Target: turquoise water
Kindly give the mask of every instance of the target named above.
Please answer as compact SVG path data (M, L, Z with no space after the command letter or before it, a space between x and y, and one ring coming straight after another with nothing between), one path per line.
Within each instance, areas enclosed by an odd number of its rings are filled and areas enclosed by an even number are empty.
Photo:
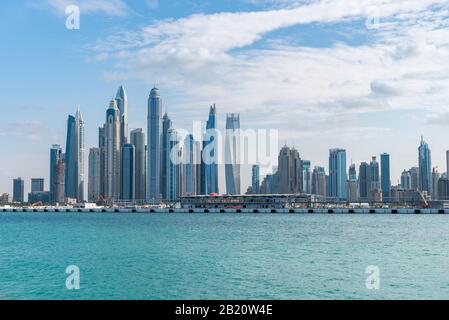
M11 214L0 214L0 299L347 299L370 299L391 298L408 299L449 298L449 215L313 215L157 214L24 214ZM77 265L80 269L81 290L67 290L65 269L69 265ZM370 265L378 266L380 271L380 290L367 290L365 268Z

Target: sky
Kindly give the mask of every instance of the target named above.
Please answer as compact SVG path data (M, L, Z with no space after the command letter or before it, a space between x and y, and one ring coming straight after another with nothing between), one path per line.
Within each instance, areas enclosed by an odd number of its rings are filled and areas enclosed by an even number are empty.
M240 112L242 128L279 129L279 143L297 147L302 158L327 168L329 149L338 147L347 149L347 163L359 163L385 152L390 153L392 182L396 184L403 170L417 165L419 144L422 134L432 150L432 165L445 172L445 152L449 147L449 0L215 0L211 1L123 0L2 0L0 6L0 75L1 96L0 141L3 151L0 160L0 192L12 193L12 178L21 176L25 181L25 193L29 191L31 177L45 177L48 189L49 151L52 144L65 146L67 117L80 105L86 125L86 149L97 145L97 127L103 124L108 103L120 85L125 85L129 101L129 129L146 128L146 106L149 93L154 84L160 89L164 106L178 128L191 128L194 120L206 121L209 106L216 102L220 128L224 127L225 113ZM80 10L80 29L66 29L66 6L76 4Z

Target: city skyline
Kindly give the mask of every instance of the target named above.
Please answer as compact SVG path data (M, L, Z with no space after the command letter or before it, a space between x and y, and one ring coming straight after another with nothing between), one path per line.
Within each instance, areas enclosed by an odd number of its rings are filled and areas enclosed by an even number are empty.
M165 91L163 111L168 111L179 127L188 128L194 118L204 120L205 109L215 102L220 110L216 126L224 128L226 113L240 112L243 127L264 127L280 129L280 145L294 146L303 158L315 165L327 167L328 150L335 147L347 150L347 162L361 163L386 152L391 156L391 183L397 184L402 172L418 165L415 143L423 134L432 151L432 165L445 172L447 143L445 137L448 110L447 106L449 87L445 73L449 54L446 50L447 16L440 10L448 1L409 1L399 6L390 6L382 1L369 1L369 7L356 0L352 6L339 6L339 1L333 0L318 6L319 1L298 2L292 1L246 1L230 4L220 0L212 3L196 2L194 7L182 3L176 10L172 4L160 2L150 8L146 3L121 1L103 1L111 5L92 7L85 1L73 1L80 6L82 17L80 30L66 30L65 23L64 1L43 1L39 4L29 1L6 1L0 16L10 23L10 28L2 28L1 35L9 45L0 53L7 77L0 81L5 91L4 116L0 121L0 138L9 155L2 159L0 173L0 192L11 192L12 179L21 176L25 181L25 196L30 190L29 180L34 177L48 177L48 144L56 143L65 146L66 127L63 120L80 104L85 122L85 158L89 147L97 145L97 119L104 117L104 106L112 90L124 83L129 97L128 129L146 128L145 118L147 93L154 83ZM365 24L373 6L379 10L379 25L368 28ZM126 31L130 37L121 40L136 40L127 44L118 39ZM251 180L248 174L242 192ZM183 27L190 23L194 28L189 31ZM45 45L36 47L36 40ZM32 158L33 166L25 165ZM213 37L217 42L204 41ZM237 31L242 37L233 38ZM170 51L167 44L168 39L172 45ZM202 36L193 37L190 31ZM153 41L145 42L153 34ZM261 167L261 176L267 173ZM228 28L217 22L222 21Z

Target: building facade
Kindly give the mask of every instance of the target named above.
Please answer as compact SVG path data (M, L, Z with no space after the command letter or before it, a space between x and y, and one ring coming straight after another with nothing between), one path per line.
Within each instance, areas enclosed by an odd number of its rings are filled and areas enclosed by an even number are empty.
M229 195L236 195L241 194L240 173L240 119L239 114L230 113L232 114L227 114L226 121L225 151L225 167L226 189L226 193Z
M148 135L147 141L148 145L147 168L147 201L152 202L159 202L161 199L161 165L162 121L162 101L159 89L153 88L150 93L148 101L147 135Z
M346 150L342 149L331 149L329 153L329 185L330 197L337 198L341 200L347 199L346 188L347 175L346 172Z
M130 136L130 140L135 149L135 200L142 201L146 199L146 154L145 139L145 135L143 130L139 128L131 131Z

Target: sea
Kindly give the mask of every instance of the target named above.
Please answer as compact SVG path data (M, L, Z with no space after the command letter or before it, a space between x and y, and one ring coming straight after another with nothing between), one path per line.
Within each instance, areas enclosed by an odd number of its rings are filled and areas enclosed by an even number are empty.
M84 213L0 213L0 299L56 299L60 300L115 299L181 300L188 299L395 299L449 299L449 215L335 214L194 214Z

